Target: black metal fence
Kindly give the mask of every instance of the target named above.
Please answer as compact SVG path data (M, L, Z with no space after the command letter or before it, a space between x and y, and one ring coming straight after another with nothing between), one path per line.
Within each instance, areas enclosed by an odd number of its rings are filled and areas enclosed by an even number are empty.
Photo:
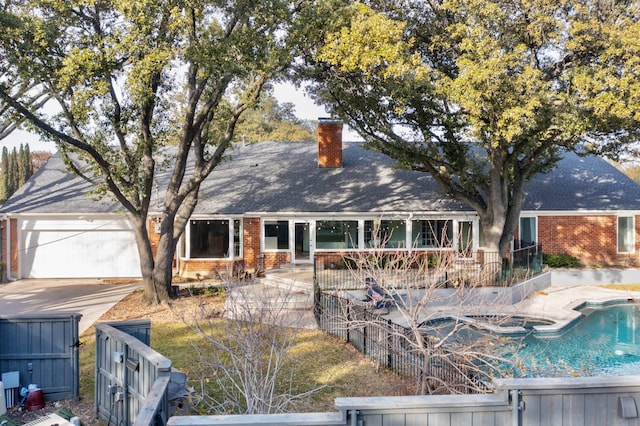
M466 368L464 362L459 363L455 361L456 354L431 348L427 351L416 349L420 346L432 346L426 335L420 345L412 343L412 331L405 327L383 318L365 306L327 292L317 290L314 311L319 328L346 341L375 362L377 366L386 368L412 380L426 392L437 392L441 384L447 384L446 388L461 393L480 393L488 390L484 380L478 377L477 370ZM425 357L428 352L431 356Z
M394 286L400 288L410 285L414 287L437 285L444 288L461 286L472 287L501 287L530 278L542 272L542 246L538 244L511 251L505 257L501 257L498 253L479 251L462 256L454 251L423 252L410 258L413 263L421 263L421 269L403 265L401 270L387 270L386 272L393 274ZM346 290L363 288L365 276L372 276L371 271L363 271L356 264L369 254L365 252L339 254L331 253L316 253L314 259L314 279L321 290ZM390 258L397 255L394 251L382 256L378 253L374 254L376 263L384 263L385 255ZM383 264L377 272L385 271L385 265Z

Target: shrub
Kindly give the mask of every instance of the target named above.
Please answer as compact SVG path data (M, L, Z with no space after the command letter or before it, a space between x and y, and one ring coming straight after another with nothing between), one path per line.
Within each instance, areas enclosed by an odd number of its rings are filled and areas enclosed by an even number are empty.
M559 254L543 254L543 263L553 268L570 267L580 267L582 266L579 260L575 257L565 253Z

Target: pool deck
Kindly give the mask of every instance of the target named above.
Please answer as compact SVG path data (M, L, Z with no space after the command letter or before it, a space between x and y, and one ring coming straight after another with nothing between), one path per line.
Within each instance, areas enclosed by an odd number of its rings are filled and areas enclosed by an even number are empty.
M635 301L640 303L640 291L617 290L604 288L593 284L589 285L551 286L536 292L516 304L503 304L499 306L478 305L472 308L449 307L448 314L459 317L465 314L493 313L508 316L526 317L553 321L552 325L535 325L536 331L542 333L558 333L575 323L583 315L577 310L586 304L605 304L615 302ZM296 288L298 294L309 294L313 287L313 275L311 270L303 270L283 271L272 271L268 275L283 281L289 285L293 282L297 283ZM402 313L396 309L392 309L387 313L381 313L381 317L399 324L403 323L407 320ZM348 291L354 300L363 300L365 296L365 291ZM309 320L304 322L304 328L316 328L311 316ZM441 313L447 312L447 307L440 306L436 309ZM434 318L433 312L425 317ZM510 333L505 327L504 332Z
M473 306L439 306L426 310L420 321L430 320L445 317L457 318L462 321L476 324L499 334L518 334L526 331L523 327L515 326L495 326L473 319L473 315L481 315L485 314L509 317L523 317L540 320L549 320L553 324L533 326L537 333L546 333L550 334L559 333L573 325L583 316L579 310L585 305L602 305L633 301L640 302L640 292L610 289L594 286L578 286L552 286L533 294L516 304L504 304L488 305L480 304ZM404 313L392 308L389 312L380 316L402 326L408 320Z
M556 287L552 286L536 293L513 306L513 312L518 315L551 320L555 321L553 325L535 326L537 332L556 333L571 325L581 317L581 313L577 310L586 304L601 305L617 302L640 301L640 292L608 289L603 287L587 286Z

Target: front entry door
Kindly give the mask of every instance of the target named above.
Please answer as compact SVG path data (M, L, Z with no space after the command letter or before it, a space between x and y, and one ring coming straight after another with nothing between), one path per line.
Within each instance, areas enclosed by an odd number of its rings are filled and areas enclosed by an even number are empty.
M313 260L313 241L311 229L311 224L308 222L294 222L294 244L293 263L311 263Z

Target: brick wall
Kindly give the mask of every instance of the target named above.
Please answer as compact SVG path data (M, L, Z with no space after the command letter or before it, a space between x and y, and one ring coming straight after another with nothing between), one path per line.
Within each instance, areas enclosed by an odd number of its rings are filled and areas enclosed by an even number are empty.
M290 258L290 254L287 250L287 252L272 252L264 253L264 264L265 270L274 269L278 268L284 264L288 264L291 262Z
M156 228L156 223L159 223L160 217L156 218L151 218L148 220L147 231L149 240L151 245L151 249L154 257L154 259L156 255L158 242L160 237L160 232L156 233L155 226Z
M246 268L254 270L258 268L258 256L260 253L260 245L261 225L260 218L245 218L243 221L243 254Z
M188 260L181 260L180 275L186 277L194 278L199 277L204 279L209 278L217 279L222 277L226 277L241 273L245 270L243 259L228 260L192 259Z
M640 217L636 217L636 253L628 254L617 254L617 216L613 215L605 216L538 216L538 238L543 247L543 252L549 254L568 254L580 259L585 266L635 266L638 262L638 242L640 235Z
M321 119L318 124L318 163L319 167L342 167L342 123L334 120Z

